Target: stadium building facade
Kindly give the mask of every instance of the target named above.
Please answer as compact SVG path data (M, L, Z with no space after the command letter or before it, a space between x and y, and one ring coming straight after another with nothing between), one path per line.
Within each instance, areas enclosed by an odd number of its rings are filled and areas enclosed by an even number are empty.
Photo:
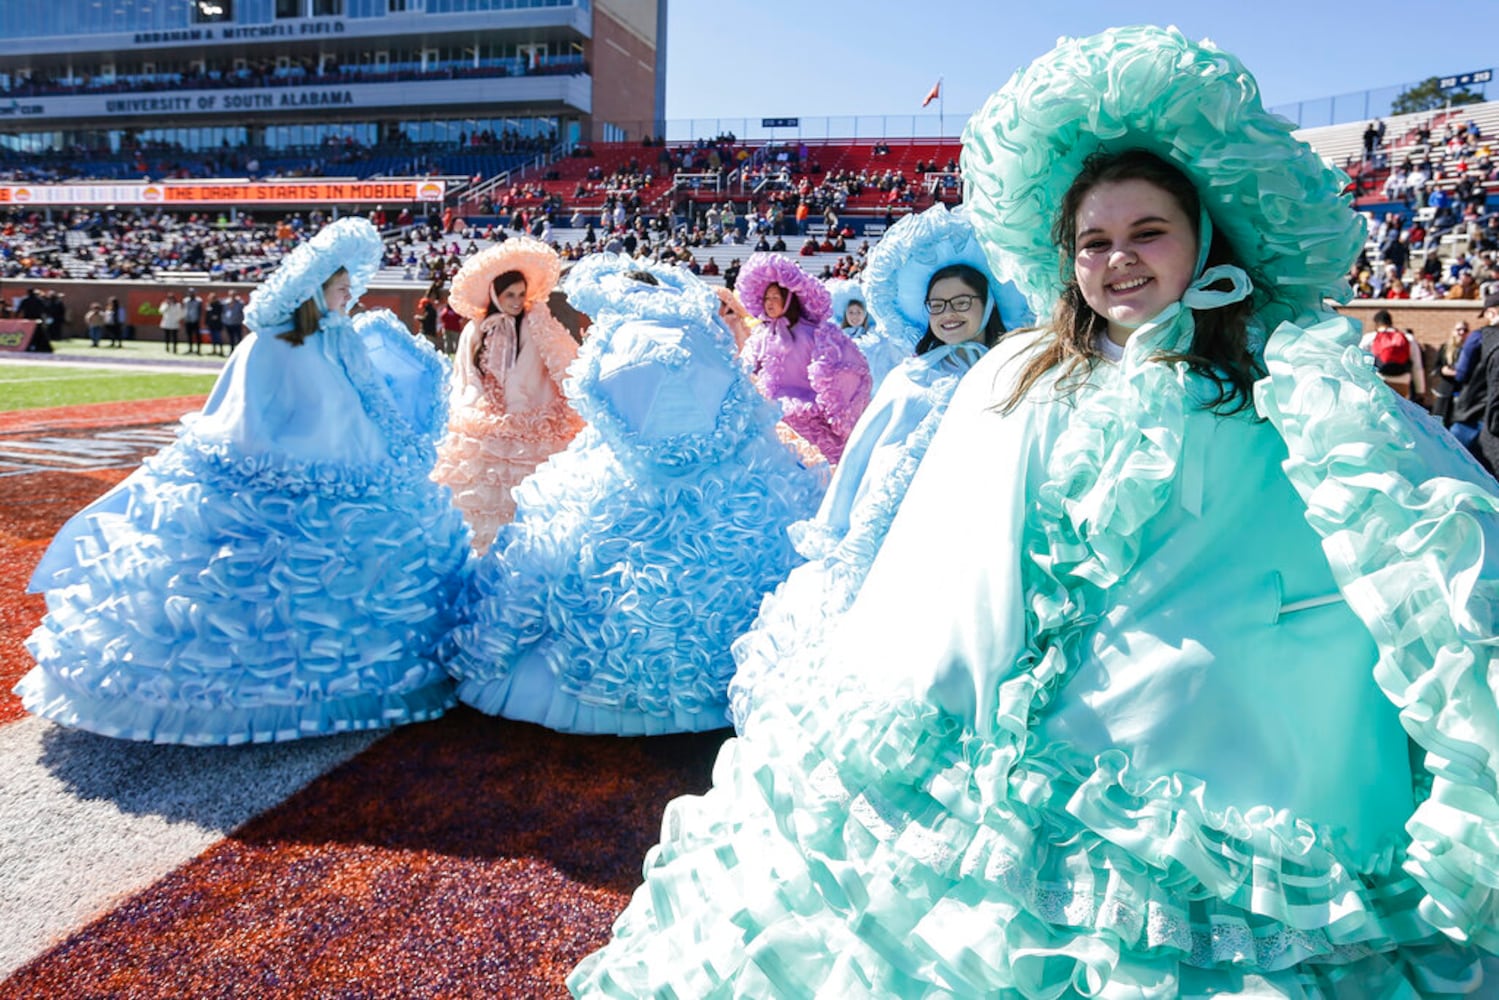
M133 165L156 153L247 159L304 158L325 151L389 152L395 174L404 156L424 150L458 150L481 146L503 153L552 147L556 143L637 139L638 123L664 121L666 0L14 0L0 5L0 158L91 155L101 177L130 177Z

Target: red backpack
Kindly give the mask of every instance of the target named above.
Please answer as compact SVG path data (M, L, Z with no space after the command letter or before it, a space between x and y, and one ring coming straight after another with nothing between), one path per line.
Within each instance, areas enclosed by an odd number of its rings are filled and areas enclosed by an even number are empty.
M1387 367L1396 368L1409 365L1411 360L1410 346L1405 334L1397 329L1384 328L1377 331L1370 346L1370 350L1376 362L1376 366L1383 372Z

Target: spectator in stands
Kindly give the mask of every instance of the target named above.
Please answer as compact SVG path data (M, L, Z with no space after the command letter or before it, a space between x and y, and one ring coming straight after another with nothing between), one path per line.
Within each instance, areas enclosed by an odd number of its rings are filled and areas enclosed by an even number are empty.
M1471 350L1472 365L1464 369L1462 355L1454 371L1455 379L1459 384L1450 428L1454 436L1470 450L1491 474L1499 474L1499 439L1489 430L1499 419L1494 407L1499 407L1499 293L1485 298L1480 313L1484 326L1474 334L1478 342ZM1469 354L1469 343L1464 341L1464 354Z
M194 288L189 288L182 302L182 332L188 354L201 354L200 328L204 313L202 300Z
M1406 235L1407 250L1418 249L1424 249L1427 234L1424 223L1418 218L1413 218Z
M1480 298L1479 289L1471 268L1464 267L1459 273L1457 281L1446 293L1444 298L1448 300L1476 300Z
M163 336L164 350L171 353L177 353L185 308L175 292L168 292L164 300L158 307L161 331Z
M1406 178L1409 200L1418 208L1427 206L1428 198L1428 185L1431 179L1430 170L1423 164L1417 164L1409 172Z
M805 257L810 257L816 255L819 250L819 246L815 237L808 236L798 251L799 255Z
M87 332L93 348L98 348L101 342L106 320L104 310L99 302L91 302L85 314L84 321Z
M105 306L105 331L111 341L110 347L123 348L123 336L126 318L124 308L117 297L109 297Z
M1382 188L1383 196L1390 201L1407 202L1410 196L1409 173L1409 167L1404 163L1394 168L1387 177Z
M239 343L243 334L244 312L244 302L237 291L231 289L222 300L221 317L227 342L228 351L231 355Z
M1426 370L1420 345L1413 333L1395 328L1392 315L1388 310L1380 309L1373 314L1374 329L1365 334L1359 346L1374 357L1377 371L1398 394L1426 406L1430 403L1426 379Z

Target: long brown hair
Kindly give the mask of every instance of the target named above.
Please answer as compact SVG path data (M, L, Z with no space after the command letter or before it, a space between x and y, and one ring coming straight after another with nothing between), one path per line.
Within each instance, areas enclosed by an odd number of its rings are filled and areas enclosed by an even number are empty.
M527 283L527 294L530 290L525 274L519 270L512 269L499 274L492 280L490 300L486 308L485 317L492 316L503 312L496 303L497 298L515 283ZM483 367L487 346L485 337L481 336L476 341L474 347L474 363L478 366ZM524 311L522 316L514 318L515 332L515 354L511 361L518 359L521 346L521 321L524 316Z
M527 279L524 273L518 270L508 270L497 275L491 282L491 296L484 315L493 315L501 310L495 303L495 299L512 285L519 283L525 283ZM531 291L528 284L527 293Z
M302 302L294 312L291 318L293 326L291 330L276 334L277 338L290 342L294 346L301 346L306 338L317 332L324 314L315 296ZM322 284L323 289L340 275L347 273L347 269L341 267L328 277Z
M1194 185L1179 169L1147 150L1133 149L1117 153L1096 153L1088 158L1066 193L1052 227L1052 240L1062 252L1059 261L1064 287L1051 317L1052 339L1027 362L1009 398L1001 406L1002 413L1013 410L1042 376L1060 367L1056 385L1063 395L1070 395L1086 382L1094 366L1104 358L1096 343L1107 331L1107 321L1086 304L1074 273L1077 213L1085 196L1100 183L1142 179L1171 195L1199 235L1200 200ZM1248 348L1248 323L1254 309L1249 298L1222 307L1194 312L1195 334L1186 352L1160 352L1153 360L1168 363L1180 362L1216 385L1216 395L1202 407L1226 415L1251 407L1254 381L1264 373ZM1233 249L1220 229L1215 226L1206 265L1239 264Z

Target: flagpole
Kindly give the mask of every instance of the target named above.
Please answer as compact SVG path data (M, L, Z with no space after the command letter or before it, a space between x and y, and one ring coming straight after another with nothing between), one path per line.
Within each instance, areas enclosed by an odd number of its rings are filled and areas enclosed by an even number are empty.
M939 76L938 85L939 115L939 143L945 136L945 93L942 87L943 77Z

